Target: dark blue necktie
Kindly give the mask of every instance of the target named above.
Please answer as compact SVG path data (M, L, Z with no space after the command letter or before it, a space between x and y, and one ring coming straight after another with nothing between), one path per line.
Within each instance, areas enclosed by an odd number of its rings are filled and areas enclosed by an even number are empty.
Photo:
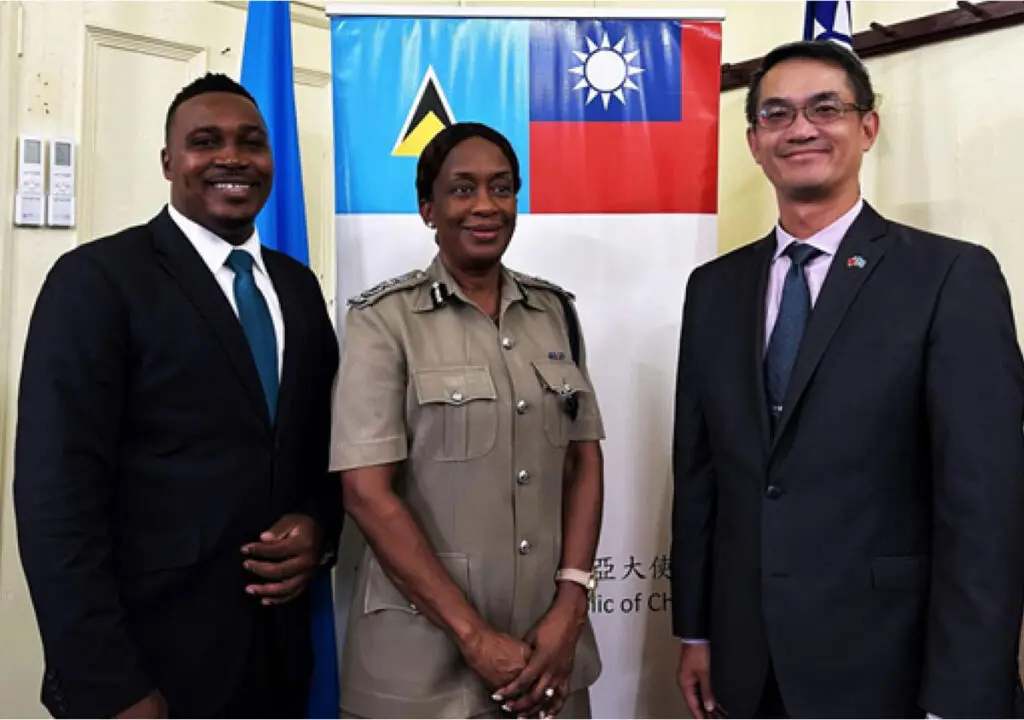
M271 422L275 420L279 385L276 336L271 316L265 299L256 285L253 272L254 258L250 253L242 250L232 250L226 263L235 273L233 288L240 321L252 353L264 393Z
M797 357L800 345L811 311L810 291L804 273L805 265L821 251L807 244L795 242L789 245L784 252L789 257L791 264L784 281L778 316L769 343L765 362L766 388L770 414L774 422L781 416L790 379Z

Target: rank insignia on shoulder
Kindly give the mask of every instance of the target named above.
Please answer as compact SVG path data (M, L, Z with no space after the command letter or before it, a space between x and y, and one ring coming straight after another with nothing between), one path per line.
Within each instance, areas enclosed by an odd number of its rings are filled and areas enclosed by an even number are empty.
M396 291L417 286L425 282L429 279L426 273L421 270L415 270L381 282L348 299L348 305L360 308L372 305L382 298Z
M575 295L569 291L554 283L539 277L529 275L516 271L511 271L511 273L516 280L526 286L536 287L549 290L565 296L575 301Z

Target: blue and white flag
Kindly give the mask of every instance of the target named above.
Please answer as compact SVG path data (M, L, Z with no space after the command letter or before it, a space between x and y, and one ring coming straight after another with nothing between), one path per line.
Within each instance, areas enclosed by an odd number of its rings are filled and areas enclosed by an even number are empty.
M808 0L806 4L803 40L829 40L843 45L852 50L852 19L851 0Z

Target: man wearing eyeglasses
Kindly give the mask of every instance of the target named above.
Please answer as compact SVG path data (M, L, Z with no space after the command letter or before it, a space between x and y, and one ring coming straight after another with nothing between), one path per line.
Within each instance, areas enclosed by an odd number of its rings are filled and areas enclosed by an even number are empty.
M1017 652L1024 598L1024 371L1006 282L992 253L979 246L935 235L882 218L861 196L858 176L863 156L877 140L879 121L869 74L853 53L831 42L800 42L774 49L751 80L746 106L748 147L777 193L778 225L765 237L695 270L687 283L676 392L672 566L674 634L682 640L678 681L694 717L1011 717L1018 687Z

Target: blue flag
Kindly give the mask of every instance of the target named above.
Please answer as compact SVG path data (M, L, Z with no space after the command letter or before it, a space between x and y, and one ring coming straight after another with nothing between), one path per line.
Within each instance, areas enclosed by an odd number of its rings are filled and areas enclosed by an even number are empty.
M252 94L260 108L268 128L275 167L273 188L266 204L256 221L262 243L287 254L305 264L309 261L308 242L297 128L289 5L287 1L274 0L249 3L240 83Z
M241 83L254 97L266 121L275 165L275 176L271 194L256 223L262 243L308 265L309 254L297 126L289 3L285 1L249 2L241 78ZM333 596L330 573L320 571L310 582L308 589L312 609L311 634L314 653L314 667L307 707L308 718L338 718L340 699Z
M851 0L808 0L806 4L803 40L831 40L852 49L852 17Z

